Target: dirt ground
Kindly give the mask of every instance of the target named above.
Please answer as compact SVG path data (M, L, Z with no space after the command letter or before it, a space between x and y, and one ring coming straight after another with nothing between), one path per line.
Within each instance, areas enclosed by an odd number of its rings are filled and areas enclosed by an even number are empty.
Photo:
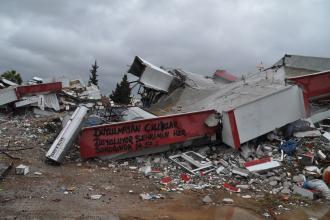
M283 214L269 217L276 219L307 219L312 216L318 219L330 219L330 213L329 204L323 203L313 203L307 208L303 208L289 204L296 198L274 198L266 196L258 199L244 199L238 194L234 194L218 189L188 190L177 192L170 192L164 191L156 185L154 180L147 178L136 170L130 170L124 166L112 167L107 162L91 161L80 161L77 149L73 149L65 163L60 166L56 166L45 163L45 154L56 135L58 127L54 126L57 122L51 118L43 119L36 119L31 116L23 116L12 118L2 116L0 122L0 149L13 149L30 148L25 150L13 151L6 151L10 156L20 158L15 160L4 154L0 154L0 163L7 163L14 162L14 167L20 164L24 164L30 166L30 172L24 176L16 175L13 168L0 184L0 219L132 219L141 220L164 219L168 220L177 219L199 220L218 219L264 219L263 213L267 212L271 214L274 207L284 204L291 208ZM150 192L163 194L166 198L155 200L141 200L139 193ZM203 204L202 199L205 195L210 195L213 201L208 204ZM234 204L226 204L222 203L222 198L233 198ZM103 195L99 200L92 200L90 196L97 194ZM49 125L50 121L55 123Z

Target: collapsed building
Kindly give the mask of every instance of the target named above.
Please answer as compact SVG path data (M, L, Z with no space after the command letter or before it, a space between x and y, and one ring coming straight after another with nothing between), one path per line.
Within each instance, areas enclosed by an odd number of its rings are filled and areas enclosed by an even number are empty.
M222 188L231 192L262 193L283 194L287 195L293 193L312 199L321 193L323 198L330 199L330 190L326 184L330 184L329 154L330 150L330 107L329 103L330 87L330 72L327 66L328 59L286 55L269 68L264 68L259 72L238 77L225 70L216 70L212 76L204 76L175 68L158 67L139 57L135 58L127 72L137 77L138 92L141 97L142 106L124 106L116 105L106 97L102 96L96 86L85 86L78 80L57 79L53 81L45 81L39 78L34 78L29 85L17 85L2 79L0 94L0 106L17 109L32 108L36 115L48 115L61 112L62 131L55 134L46 153L47 161L59 163L65 162L71 146L77 146L71 150L79 153L77 161L93 158L100 158L111 166L127 167L127 172L140 172L161 184L161 189L169 192L187 189ZM146 198L159 198L150 195ZM168 151L163 154L153 154ZM122 164L120 159L126 159Z
M118 154L119 158L130 157L132 152L148 148L147 152L154 153L156 148L160 151L165 150L172 146L177 145L177 147L190 145L192 139L201 139L217 141L237 149L243 144L300 119L309 117L316 118L320 111L323 115L315 123L328 117L325 107L316 109L313 104L320 98L330 95L329 84L324 83L324 79L329 81L329 71L315 73L303 76L308 85L301 84L302 79L282 74L296 62L287 60L290 55L286 55L281 59L282 64L276 63L271 67L257 73L243 76L241 80L224 71L216 71L213 77L207 77L178 69L171 69L159 68L139 57L135 58L128 72L138 77L139 91L144 108L160 117L146 120L148 122L169 120L174 118L192 123L178 122L178 129L185 131L185 140L173 140L172 136L168 136L168 142L162 142L160 138L155 138L151 141L139 142L139 148L135 148L135 138L131 139L132 148L127 147L121 150L112 151L111 146L118 147L117 145L108 143L101 154ZM96 149L93 143L86 139L91 139L92 134L88 128L82 130L81 149L83 157L87 158L96 156L95 152L90 156L87 152L91 149ZM100 136L104 141L109 138L123 138L123 134ZM145 123L145 122L127 121L121 126L127 126ZM121 124L102 125L102 129L111 129ZM140 130L138 135L151 133L150 131ZM198 117L208 111L209 117ZM191 115L196 115L197 119L190 120ZM209 128L213 128L213 133L207 132ZM313 67L316 72L322 68ZM302 69L308 69L304 65ZM290 59L294 58L293 54Z

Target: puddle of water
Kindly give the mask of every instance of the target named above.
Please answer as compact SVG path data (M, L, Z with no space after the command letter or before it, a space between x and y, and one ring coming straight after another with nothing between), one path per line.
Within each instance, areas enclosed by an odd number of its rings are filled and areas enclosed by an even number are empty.
M298 208L288 212L286 212L280 215L278 215L276 219L281 220L295 220L300 219L298 220L311 219L326 220L330 220L330 204L321 204L317 205L309 207L304 207Z
M330 204L320 204L315 206L307 207L303 207L297 208L291 211L288 211L276 216L275 220L306 220L314 219L321 220L330 220ZM248 211L248 210L237 207L229 206L224 206L217 208L215 208L214 212L209 212L206 219L223 220L240 220L242 219L255 220L268 219L262 216L261 217L252 212ZM272 218L267 218L270 219Z
M228 206L223 206L225 207L216 208L215 212L214 213L214 220L240 220L244 219L253 220L261 220L262 218L244 209L236 207Z

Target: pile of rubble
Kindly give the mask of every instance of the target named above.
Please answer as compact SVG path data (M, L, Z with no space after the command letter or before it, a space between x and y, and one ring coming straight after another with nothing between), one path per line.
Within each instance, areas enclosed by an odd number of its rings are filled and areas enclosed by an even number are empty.
M220 188L237 193L242 193L246 198L257 197L266 193L277 195L279 194L286 195L298 194L311 199L318 198L324 198L330 201L330 192L328 188L322 191L320 186L325 185L324 182L329 183L330 168L326 168L329 164L329 157L324 156L330 154L330 149L329 140L322 136L310 138L311 137L305 137L294 140L284 141L280 142L280 137L276 135L277 139L273 139L275 135L271 133L272 138L259 144L245 144L240 152L225 147L213 146L208 146L195 149L197 152L192 151L184 152L180 151L174 152L173 151L160 155L144 157L138 157L135 159L125 161L121 164L126 166L131 170L138 170L149 178L154 179L161 189L167 191L180 191L188 189ZM294 149L289 153L282 150L284 145L289 142L293 142L295 145ZM178 162L172 159L186 154L185 160ZM203 170L194 165L194 162L202 164ZM316 180L319 185L315 187L313 184ZM308 188L314 189L311 192ZM191 158L186 158L190 154Z
M32 107L35 114L42 115L51 115L53 112L74 110L78 105L85 105L91 108L100 109L104 109L103 103L101 101L101 93L97 86L94 85L86 86L79 80L69 80L65 78L53 79L45 82L40 78L35 77L24 85L18 85L14 83L9 83L10 81L3 79L7 82L6 87L0 89L0 107L8 111L13 108L18 109Z
M138 83L142 86L141 101L151 112L135 106L114 106L108 98L102 97L97 86L85 86L78 80L62 80L54 82L42 82L42 79L34 79L30 85L14 85L8 82L1 84L7 88L0 89L0 106L7 108L33 107L33 114L50 116L41 124L31 125L26 115L2 116L0 121L21 128L20 133L12 130L13 134L25 136L26 143L21 139L3 146L0 152L14 160L15 156L11 155L13 144L22 146L30 141L35 141L35 146L40 146L47 160L58 164L69 161L76 161L80 166L83 161L94 158L100 158L99 163L106 164L110 169L141 174L149 179L158 186L159 192L145 192L139 195L144 200L164 199L163 193L203 190L217 190L222 189L240 196L245 199L256 199L272 196L301 204L302 199L296 199L296 194L307 200L330 200L330 132L330 110L329 100L325 99L330 93L330 83L320 91L319 86L330 74L330 70L300 77L291 77L288 84L284 79L275 79L277 72L272 69L273 79L265 78L261 73L239 80L222 71L216 73L213 79L203 77L177 69L166 70L155 66L136 56L129 72L139 77ZM30 171L28 166L21 164L16 167L16 173L24 175ZM4 133L2 142L8 139L5 125L0 130L0 135ZM13 164L1 169L3 179ZM45 108L64 112L55 116ZM203 198L203 203L212 203L212 199L207 196ZM227 204L233 202L233 198L226 198L223 202ZM14 148L19 152L26 148ZM225 78L215 81L216 76Z

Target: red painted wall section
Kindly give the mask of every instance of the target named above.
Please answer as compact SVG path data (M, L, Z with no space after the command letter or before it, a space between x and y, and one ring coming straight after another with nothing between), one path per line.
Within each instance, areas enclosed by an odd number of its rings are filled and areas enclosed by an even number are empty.
M325 72L320 72L318 73L301 76L288 78L287 80L291 81L298 85L302 86L304 91L309 99L312 99L320 97L330 96L330 71L323 71Z
M194 138L215 135L218 127L207 127L204 122L211 114L215 113L214 109L205 111L165 116L156 118L125 122L118 123L85 128L83 129L79 140L81 157L84 158L90 158L99 156L115 154L136 151L148 148L154 148L176 143L181 143Z
M234 110L230 110L228 113L229 120L230 124L233 137L234 144L236 149L239 149L240 147L240 141L239 134L236 121Z
M19 98L25 95L30 94L40 93L49 92L58 92L62 90L62 83L60 82L57 82L53 83L48 83L32 85L20 86L16 88L16 94L18 98Z

